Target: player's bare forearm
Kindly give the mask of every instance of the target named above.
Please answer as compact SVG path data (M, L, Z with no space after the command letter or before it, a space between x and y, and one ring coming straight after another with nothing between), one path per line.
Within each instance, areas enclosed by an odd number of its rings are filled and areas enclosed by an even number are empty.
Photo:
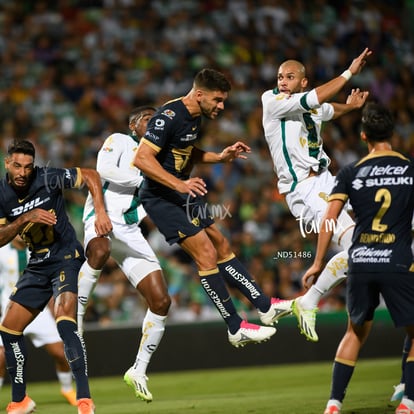
M180 184L181 180L171 174L163 168L159 162L156 157L157 153L152 147L144 143L141 143L138 148L135 155L133 163L144 175L153 180L167 187L175 190Z
M102 236L108 234L112 229L112 223L107 214L105 209L105 205L101 180L100 176L98 172L92 169L87 169L81 168L82 178L91 194L94 205L94 208L96 212L95 227L96 232L98 236Z
M11 241L19 232L24 226L25 223L21 224L19 224L18 220L6 225L2 225L0 228L0 247L1 247L5 245Z
M83 181L86 185L93 199L94 205L95 210L99 212L105 211L105 207L101 179L99 173L95 170L87 168L80 168L81 172Z

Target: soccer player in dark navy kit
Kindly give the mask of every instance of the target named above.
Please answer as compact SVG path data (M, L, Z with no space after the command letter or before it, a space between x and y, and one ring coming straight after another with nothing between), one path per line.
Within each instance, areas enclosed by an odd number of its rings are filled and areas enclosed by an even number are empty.
M86 352L81 335L77 332L76 317L78 273L84 259L83 248L76 238L75 230L70 223L64 207L63 188L79 187L84 182L92 194L97 215L95 224L98 235L104 236L111 230L112 225L105 211L100 176L95 170L78 168L59 169L61 168L34 167L35 149L31 142L23 140L14 142L9 148L5 163L7 174L0 182L0 247L9 242L18 234L23 238L31 253L28 265L11 294L9 304L0 326L0 331L4 345L8 371L11 379L12 387L12 401L7 408L7 413L32 413L35 407L34 401L26 395L26 387L24 367L27 358L23 333L24 329L48 303L53 294L55 301L54 311L59 333L64 343L66 357L71 367L77 387L78 414L93 414L94 410L88 383Z
M413 263L411 225L414 207L414 167L411 160L392 150L390 142L394 127L393 119L388 109L378 103L368 103L362 112L362 140L367 142L369 153L366 157L340 170L330 196L326 212L321 224L316 256L313 264L303 277L303 282L306 287L309 281L320 274L336 221L347 200L351 203L355 216L356 224L349 253L349 272L347 282L347 306L349 315L348 328L337 350L333 370L331 394L324 414L340 414L343 399L357 361L360 349L367 338L373 323L374 312L379 303L381 294L396 327L406 327L407 334L411 339L411 348L408 355L405 371L406 385L405 395L397 409L395 414L414 414L414 349L413 345L414 331L414 268Z
M245 268L233 253L228 241L218 229L202 197L207 193L206 183L199 177L190 177L192 166L198 163L208 163L231 162L238 158L247 158L244 154L250 152L250 147L239 141L218 153L204 151L196 146L200 138L202 115L214 120L224 108L224 103L231 88L230 84L223 74L212 69L203 69L195 77L192 88L186 96L170 101L160 108L148 123L147 130L136 153L134 163L144 174L145 178L139 193L144 207L149 216L170 244L178 243L194 260L197 266L201 284L217 308L228 327L229 342L237 347L250 342L260 342L266 340L276 332L274 328L250 324L238 315L225 284L225 280L232 286L238 288L253 304L258 310L262 322L268 325L274 324L277 315L274 306L278 299L266 297Z

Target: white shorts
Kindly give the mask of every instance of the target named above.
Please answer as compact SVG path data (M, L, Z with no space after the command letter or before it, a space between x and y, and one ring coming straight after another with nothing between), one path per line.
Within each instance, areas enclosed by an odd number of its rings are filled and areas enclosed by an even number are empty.
M108 237L111 242L111 255L118 264L132 285L136 287L142 279L152 272L161 269L158 259L147 241L142 234L140 227L136 224L122 224L112 222L113 229ZM94 225L95 220L93 216L85 222L84 233L84 244L85 250L90 240L97 237Z
M326 211L328 198L333 187L335 178L327 169L319 175L310 177L300 182L296 187L294 191L286 194L286 201L291 212L297 220L299 224L301 233L305 238L307 234L315 233L319 233L319 229L320 223ZM353 227L355 223L348 213L343 210L338 219L337 224L334 228L334 232L332 240L339 245L339 241L343 233Z
M62 341L57 329L55 320L51 312L47 306L26 328L24 331L24 335L28 337L36 348L38 348L48 344L57 343ZM0 346L4 346L3 345L2 341L0 336Z

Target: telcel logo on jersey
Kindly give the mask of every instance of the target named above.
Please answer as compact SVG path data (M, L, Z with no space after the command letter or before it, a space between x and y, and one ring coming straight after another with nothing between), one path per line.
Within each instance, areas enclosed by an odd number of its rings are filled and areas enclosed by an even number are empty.
M28 202L27 202L22 206L17 207L12 209L11 214L11 216L17 216L41 205L48 201L49 201L50 197L46 197L45 199L41 200L39 196L37 198Z
M392 186L397 185L413 185L413 177L400 177L405 173L409 167L408 165L404 167L402 166L396 166L388 165L386 166L379 166L367 167L361 168L356 177L357 177L352 183L352 187L357 190L363 188L364 186L369 187L383 186L386 185ZM366 178L367 177L376 177L374 178ZM360 178L365 178L365 181Z

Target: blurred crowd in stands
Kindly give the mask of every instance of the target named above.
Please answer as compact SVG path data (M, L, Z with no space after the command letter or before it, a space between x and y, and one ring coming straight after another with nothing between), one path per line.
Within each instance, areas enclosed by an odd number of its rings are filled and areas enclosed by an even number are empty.
M2 159L9 143L14 139L29 139L37 145L37 165L94 167L97 152L106 137L113 132L127 132L127 117L131 109L142 104L159 105L167 100L186 94L197 71L204 67L213 67L225 73L231 81L232 89L224 111L217 120L204 122L203 149L219 149L241 139L253 148L248 160L231 164L197 167L194 173L204 178L208 184L207 204L213 209L217 224L231 240L234 249L266 292L279 298L294 298L301 293L300 277L312 260L316 241L316 232L301 227L288 211L283 198L277 191L276 179L263 135L260 98L263 91L275 87L278 64L291 57L305 63L311 86L316 86L343 72L354 58L367 46L374 51L364 72L352 79L336 100L344 102L351 88L369 90L372 98L389 105L397 121L394 148L407 154L414 155L414 2L407 1L247 0L51 0L22 1L0 0L0 154ZM141 226L160 258L174 302L169 322L207 320L218 316L199 286L197 274L190 260L176 246L168 246L151 223L145 219ZM104 325L139 319L144 313L145 305L114 263L110 259L97 286L86 320ZM332 158L332 172L366 153L359 139L359 112L353 112L325 125L323 135L326 148ZM82 241L83 235L81 219L85 194L81 191L67 191L67 197L71 218ZM321 310L344 309L344 288L338 287L324 298ZM250 305L239 300L237 304L241 312L250 313Z

